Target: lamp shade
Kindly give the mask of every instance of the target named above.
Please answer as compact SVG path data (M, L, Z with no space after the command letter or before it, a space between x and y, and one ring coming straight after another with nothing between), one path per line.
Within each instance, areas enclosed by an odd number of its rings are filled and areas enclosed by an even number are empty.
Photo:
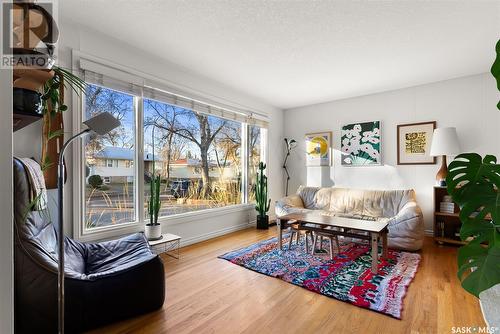
M438 128L434 130L432 140L430 151L430 156L457 155L461 153L461 149L457 134L455 127L447 127L445 128Z
M108 112L103 112L83 122L89 129L101 136L106 134L121 125L121 122Z

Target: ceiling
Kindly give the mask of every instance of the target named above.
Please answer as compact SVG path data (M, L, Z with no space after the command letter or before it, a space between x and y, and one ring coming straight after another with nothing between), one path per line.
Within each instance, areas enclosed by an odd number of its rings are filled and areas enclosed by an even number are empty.
M65 0L59 2L61 16L124 41L136 47L262 100L277 107L284 109L406 87L489 71L495 57L494 46L500 35L500 1L290 1L236 0L231 1L107 0Z

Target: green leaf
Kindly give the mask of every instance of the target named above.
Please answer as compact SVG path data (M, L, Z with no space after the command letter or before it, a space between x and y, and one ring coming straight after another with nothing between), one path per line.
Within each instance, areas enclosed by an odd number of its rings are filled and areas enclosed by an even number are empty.
M478 297L481 292L488 289L497 284L500 283L500 247L494 246L487 248L476 242L471 243L460 248L458 257L459 267L458 276L462 283L462 287L470 293Z
M64 134L64 131L62 129L58 129L60 130L57 130L49 132L48 137L49 140L54 138L57 137L58 137Z
M496 44L495 51L496 49L496 59L492 65L491 69L491 73L494 77L496 79L497 85L498 90L500 90L500 40L498 40ZM497 107L500 111L500 102L498 102Z

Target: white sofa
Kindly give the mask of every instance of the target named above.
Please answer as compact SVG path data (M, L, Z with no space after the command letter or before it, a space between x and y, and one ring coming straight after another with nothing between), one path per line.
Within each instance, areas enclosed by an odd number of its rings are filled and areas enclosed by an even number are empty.
M275 211L278 216L298 212L314 212L320 214L374 220L385 220L389 221L388 246L392 248L415 251L422 247L424 234L424 226L422 212L416 201L415 190L365 190L342 188L334 188L300 187L296 195L288 196L276 202Z

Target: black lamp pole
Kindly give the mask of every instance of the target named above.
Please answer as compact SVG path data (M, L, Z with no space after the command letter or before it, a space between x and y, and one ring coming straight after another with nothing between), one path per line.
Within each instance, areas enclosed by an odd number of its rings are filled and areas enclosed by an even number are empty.
M65 307L64 296L65 259L64 226L64 154L68 146L76 139L92 131L98 135L103 135L121 125L120 121L108 112L103 112L83 122L88 128L73 136L62 146L58 159L58 202L59 206L58 211L58 233L57 237L58 241L58 317L58 333L63 334L65 329L64 320Z
M64 154L67 147L77 138L91 131L90 129L86 129L72 137L64 144L59 155L58 164L58 200L59 204L58 217L58 253L59 257L58 276L58 332L62 334L64 333L64 271L65 264L64 241L64 189Z
M285 171L286 175L286 179L285 196L288 196L288 191L290 176L286 165L288 157L290 156L291 150L296 142L294 139L291 139L290 141L286 138L284 138L286 150L286 155L284 159L282 167Z

